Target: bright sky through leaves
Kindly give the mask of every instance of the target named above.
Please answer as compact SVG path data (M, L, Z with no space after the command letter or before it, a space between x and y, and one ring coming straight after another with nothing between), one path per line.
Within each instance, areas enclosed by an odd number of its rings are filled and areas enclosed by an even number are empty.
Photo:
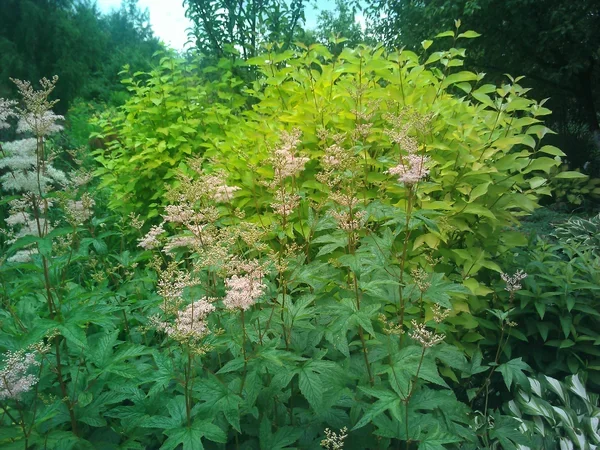
M186 30L192 25L191 21L185 17L185 9L182 5L182 1L162 0L139 0L139 7L143 10L148 9L150 14L150 22L155 35L172 47L178 49L183 49L188 38ZM335 6L334 0L320 0L318 3L318 10L313 4L309 4L306 9L306 28L316 28L319 11L324 10L333 10ZM97 0L98 7L104 14L113 9L118 9L121 4L121 0ZM357 15L357 21L364 23L364 17Z

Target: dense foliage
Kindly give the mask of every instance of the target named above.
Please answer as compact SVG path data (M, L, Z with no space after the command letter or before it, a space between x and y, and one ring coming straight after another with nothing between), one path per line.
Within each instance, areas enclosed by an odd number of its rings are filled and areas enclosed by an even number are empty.
M600 100L598 85L600 78L600 29L597 25L600 20L600 4L594 0L583 0L572 2L561 0L457 0L402 1L372 0L367 2L378 37L390 45L407 45L413 49L419 47L421 41L436 33L444 31L456 19L461 19L466 26L476 28L482 35L470 47L473 67L500 77L505 73L517 73L527 76L527 85L535 87L537 99L550 97L550 107L555 113L553 120L561 134L556 140L567 153L573 168L582 168L587 161L593 163L595 174L599 173L600 129L598 115Z
M551 115L545 101L535 101L521 79L506 75L501 81L470 70L466 48L479 34L456 25L414 49L364 45L350 26L352 7L341 3L337 14L323 14L320 23L345 32L325 43L325 27L303 42L268 43L278 2L188 2L199 27L215 26L223 36L200 43L201 55L160 52L149 71L126 66L120 75L128 96L121 107L108 109L94 120L93 151L84 146L90 127L85 119L94 106L80 100L72 105L66 134L53 96L61 80L43 78L37 86L12 78L18 101L0 99L0 128L18 137L0 144L0 446L4 449L344 449L466 450L593 449L600 445L599 369L600 216L563 219L539 204L551 198L587 204L596 182L560 164L563 151L547 142L554 133L544 121ZM237 47L240 39L257 39L252 45ZM300 19L303 1L293 7ZM286 22L288 38L297 32ZM564 183L579 183L575 193Z

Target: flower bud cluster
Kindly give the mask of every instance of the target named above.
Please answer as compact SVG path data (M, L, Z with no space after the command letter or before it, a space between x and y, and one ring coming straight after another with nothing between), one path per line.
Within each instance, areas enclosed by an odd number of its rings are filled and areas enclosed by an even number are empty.
M511 276L503 272L501 275L502 280L505 281L506 285L505 290L511 293L513 293L521 289L522 289L521 281L529 275L522 270L520 268L515 274Z
M430 348L442 342L445 338L445 334L437 334L431 331L426 328L425 324L419 323L413 319L411 322L413 328L410 333L410 337L417 342L424 348Z

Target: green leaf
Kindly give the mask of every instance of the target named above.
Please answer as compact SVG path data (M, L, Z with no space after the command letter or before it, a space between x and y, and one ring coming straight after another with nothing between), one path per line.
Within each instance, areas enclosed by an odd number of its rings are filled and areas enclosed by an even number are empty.
M72 344L79 348L88 348L86 335L84 330L76 324L72 323L67 323L65 324L61 324L57 326L58 330L60 331L61 335L65 337L67 341Z
M138 426L144 428L170 429L176 428L180 423L176 420L170 417L160 416L152 416L150 417L146 417L140 422Z
M243 357L239 357L234 359L227 362L217 373L218 374L234 372L238 371L244 367L245 362Z
M588 175L586 175L576 171L565 171L559 173L554 176L554 178L559 179L583 179L588 178Z
M583 400L590 401L590 399L588 395L585 387L579 378L579 373L568 378L566 383L569 389L583 399Z
M532 371L531 367L527 363L523 362L521 357L511 360L506 363L499 365L497 369L503 376L506 385L509 390L515 380L518 384L525 385L527 382L527 378L523 371Z
M279 450L287 448L295 442L301 437L305 430L297 427L291 427L287 426L279 429L273 434L271 438L269 450Z
M479 37L481 34L476 32L472 30L469 30L465 32L458 35L457 39L461 38L465 38L470 39Z
M426 50L433 44L433 41L431 40L425 40L421 42L421 46Z
M167 409L171 418L173 419L177 426L183 424L187 420L185 401L185 396L180 395L171 399L167 404Z
M477 74L469 71L460 71L462 72L455 73L450 75L445 78L442 84L443 88L447 87L453 84L464 82L473 81L477 81Z
M435 38L452 37L456 36L455 35L454 31L444 31L446 32L442 32L436 35Z
M77 405L82 408L88 406L91 402L93 398L93 394L89 391L80 392L77 398Z
M531 162L528 167L523 172L528 173L534 171L543 171L549 173L552 168L558 166L559 162L554 159L546 157L539 157Z
M323 400L324 387L323 386L319 374L307 369L302 369L299 373L299 387L301 392L314 410L318 412L321 407Z
M401 399L394 391L387 391L387 395L381 395L379 400L367 408L359 421L351 430L356 430L365 426L371 422L379 415L388 410L392 410L392 414L398 419L399 414L398 409L401 404Z
M469 198L468 203L472 202L483 195L487 193L489 187L491 183L493 182L489 181L484 183L479 184L472 189L469 195Z
M205 438L211 441L219 443L227 443L227 433L218 426L214 424L210 421L202 421L195 425L198 426L202 433Z
M563 152L563 151L556 147L551 145L545 145L540 148L539 151L543 153L549 154L555 156L563 157L567 155Z
M429 302L438 304L443 307L448 309L452 309L451 297L463 297L471 293L465 286L448 281L442 273L433 273L431 276L429 288L424 292L424 298Z
M211 440L222 443L226 443L226 435L220 428L207 421L194 422L191 427L185 427L168 430L164 432L168 437L159 450L172 450L177 449L178 445L183 444L183 450L203 450L204 448L200 439L205 436Z

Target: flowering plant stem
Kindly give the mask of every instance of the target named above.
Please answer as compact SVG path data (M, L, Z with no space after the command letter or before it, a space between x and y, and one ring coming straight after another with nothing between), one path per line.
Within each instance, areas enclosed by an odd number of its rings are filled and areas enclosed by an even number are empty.
M411 440L409 436L409 404L412 397L416 389L418 381L419 374L421 369L427 347L423 346L422 349L420 358L415 376L413 383L409 379L407 390L408 394L404 400L405 408L405 422L406 444L406 450L408 450L410 447Z
M404 280L404 272L407 254L408 245L411 233L409 227L413 204L413 191L412 186L406 186L407 200L405 229L402 253L400 260L399 289L399 308L398 312L399 316L399 325L403 327L405 315L405 299L403 294ZM400 337L400 345L402 342L402 334Z
M247 371L247 365L248 359L247 361L246 346L246 342L247 336L246 338L245 316L244 311L242 308L240 311L240 318L242 326L242 351L244 362L244 364L242 376L240 388L240 395L242 395L246 379Z
M192 393L192 388L193 378L192 374L193 366L193 358L191 350L188 346L187 348L187 361L186 365L184 369L184 388L185 402L186 414L187 426L190 427L191 425Z

